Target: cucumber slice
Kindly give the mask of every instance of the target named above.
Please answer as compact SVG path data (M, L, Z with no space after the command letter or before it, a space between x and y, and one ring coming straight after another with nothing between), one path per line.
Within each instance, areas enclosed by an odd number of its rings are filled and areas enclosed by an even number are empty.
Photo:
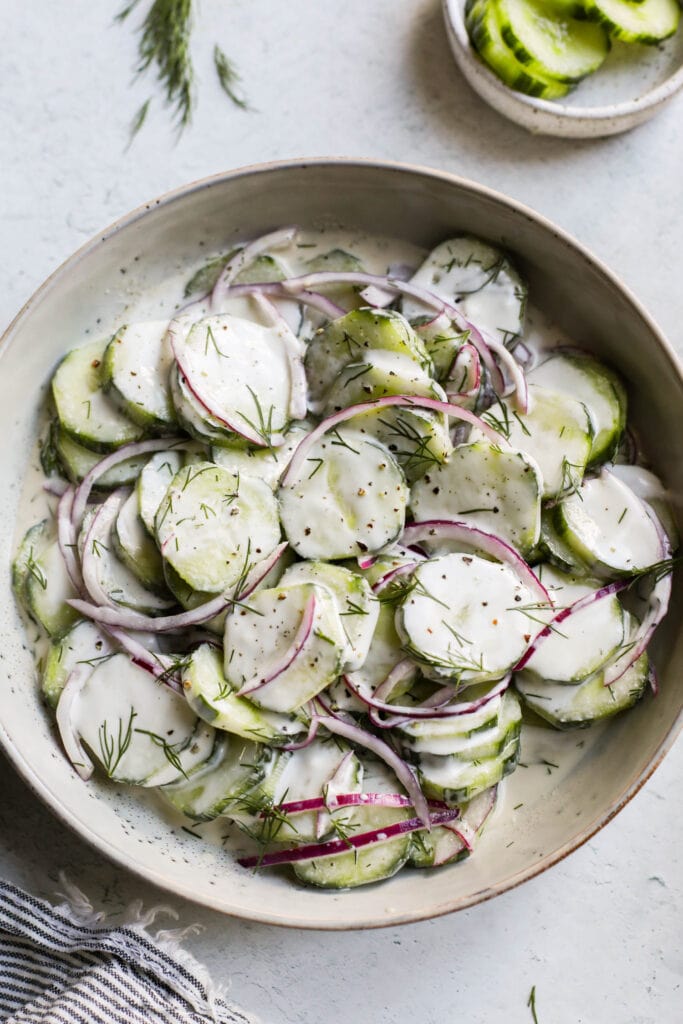
M155 431L163 431L173 427L177 422L168 384L173 358L167 333L168 320L143 322L124 326L114 336L105 349L101 373L104 390L109 392L130 419L147 429Z
M240 477L210 462L201 462L180 470L174 478L157 512L155 522L157 540L164 559L185 583L195 590L210 593L220 593L238 581L251 565L266 557L276 546L281 538L275 499L268 485L250 477Z
M281 328L266 326L228 313L205 318L192 325L186 324L184 342L179 342L188 376L197 383L206 399L234 428L234 438L239 438L240 426L260 436L265 447L269 446L272 439L288 425L291 390L291 376L287 349Z
M658 529L642 502L617 476L604 469L600 476L585 480L578 491L558 504L555 511L555 525L563 540L599 578L610 578L646 568L662 560L662 546Z
M220 733L216 737L215 746L208 760L185 779L162 786L159 791L180 813L196 821L213 820L243 798L265 777L268 766L273 759L272 751L257 743Z
M347 422L348 426L377 439L387 447L402 468L409 483L419 479L434 466L444 462L453 450L446 416L428 410L399 407L392 407L384 409L377 409L350 418Z
M339 428L325 435L312 447L301 478L280 488L278 493L283 529L290 544L302 558L334 560L376 551L397 538L403 528L408 490L402 470L386 447L353 429Z
M59 421L63 430L77 442L95 451L109 452L127 443L138 440L143 436L144 429L127 417L104 392L101 381L102 365L107 341L98 341L71 351L61 362L52 379L52 393Z
M469 844L476 843L482 834L486 823L496 804L497 794L494 789L480 794L468 803L463 805L459 819L454 824L452 830L445 826L433 829L430 833L422 832L414 834L410 860L411 866L420 868L436 867L464 859L470 855L471 851L457 833L459 828L467 833Z
M323 272L336 272L340 273L353 272L362 272L364 267L360 259L351 253L339 248L335 248L327 252L314 256L306 262L306 271L310 273ZM349 310L362 305L361 290L358 286L348 285L338 285L338 286L326 289L326 295L335 303Z
M483 414L482 418L506 435L511 445L531 457L540 469L543 481L543 498L552 498L576 488L582 480L592 447L592 425L587 410L582 403L566 395L532 384L529 388L529 411L525 414L518 413L508 399L499 401Z
M53 640L50 645L45 662L41 684L43 695L50 707L56 708L59 698L69 676L79 664L89 664L94 668L100 663L112 656L113 650L110 640L98 628L95 624L85 620L81 620L75 624L61 640Z
M562 572L575 576L581 576L588 573L588 568L579 558L577 554L563 539L554 526L555 508L550 508L542 512L541 521L541 534L539 544L539 551L541 555Z
M62 555L57 542L52 542L34 555L27 565L27 572L23 592L26 609L31 617L52 637L59 637L69 630L78 619L78 613L65 602L79 596L75 590L67 573Z
M410 502L413 518L417 521L435 519L454 519L468 523L505 539L526 557L536 546L540 537L542 479L537 464L523 452L497 449L485 441L456 446L445 465L434 467L412 487Z
M556 11L540 0L497 0L502 38L520 62L532 73L554 78L561 82L572 84L600 68L610 49L610 40L602 26L586 21L574 19Z
M351 888L383 880L392 876L407 862L412 846L411 834L405 834L356 850L351 850L334 856L296 862L292 866L296 877L303 883L329 889ZM343 821L338 822L338 827L348 834L358 834L409 819L413 815L411 809L362 806L348 810ZM374 764L367 764L364 788L366 792L398 792L399 788L395 778Z
M85 519L79 540L84 553L92 554L92 566L96 581L112 603L149 615L161 614L173 608L176 602L163 584L163 578L157 585L157 591L153 591L141 582L137 568L134 572L127 562L120 560L115 553L114 533L117 520L129 496L124 492L117 492L109 496L104 504L99 507L91 519Z
M91 470L103 457L101 453L96 453L73 440L63 429L56 425L52 435L56 452L66 475L73 483L80 483ZM114 466L97 479L96 486L97 491L112 490L120 486L133 485L148 459L148 455L130 458Z
M628 43L655 44L675 34L680 21L680 7L675 0L619 0L584 0L587 15L605 26L613 37Z
M133 490L121 506L113 526L111 537L115 552L121 561L146 588L154 592L169 597L164 577L162 559L157 545L145 528L138 511L139 506L137 493Z
M176 364L172 369L169 380L170 391L178 421L182 428L193 438L203 444L220 446L225 445L232 446L239 442L236 436L232 431L227 430L221 422L209 414L205 408L197 400L188 388L187 384Z
M276 282L282 280L288 275L281 263L274 256L267 254L261 254L239 272L235 277L234 282L238 284L243 284L267 282Z
M249 699L258 706L277 712L293 712L300 708L334 680L339 674L347 643L333 598L327 589L314 584L294 584L255 592L244 606L237 608L226 617L224 672L231 685L238 691L247 681L264 675L272 665L285 661L301 623L302 617L311 597L315 596L315 613L312 627L297 656L267 683L249 693Z
M305 356L305 366L311 398L315 402L320 402L346 365L351 362L358 362L365 352L383 350L405 356L428 374L431 370L431 362L422 342L402 315L394 311L363 308L351 312L332 322L316 333L311 341Z
M651 509L667 535L672 550L674 551L679 547L680 539L678 528L671 505L671 494L667 490L660 479L651 471L641 466L618 463L611 467L611 472L621 480Z
M500 79L513 90L532 96L548 100L561 98L569 92L569 85L524 64L519 61L502 36L498 4L493 0L477 0L472 5L466 18L466 27L473 46L481 58Z
M208 644L202 644L190 654L182 668L182 682L186 698L196 714L215 728L251 740L258 740L273 745L286 744L303 731L305 725L293 715L282 715L259 708L248 699L237 697L233 686L224 676L222 651Z
M271 449L243 448L214 446L211 450L211 457L214 462L233 473L256 477L269 485L273 490L277 487L279 479L289 463L295 450L312 427L308 422L294 422L285 433L285 440L282 445Z
M324 414L328 415L359 403L368 402L391 395L414 395L447 401L444 391L422 367L411 356L390 351L374 350L362 354L358 361L350 362L341 370L327 392L325 398Z
M450 805L455 805L472 799L479 794L497 784L516 767L519 751L519 736L514 736L498 756L477 762L473 761L467 762L454 757L431 755L421 755L417 766L418 776L425 795L433 799L443 800Z
M458 332L448 318L443 314L423 322L416 319L414 325L418 335L424 343L433 364L433 374L436 380L443 384L447 379L456 357L461 347L468 337L468 332Z
M186 283L183 297L188 298L194 294L206 295L212 291L226 263L235 256L238 251L236 248L227 254L211 258L196 270Z
M51 537L49 520L45 519L29 528L21 540L12 565L12 585L18 599L23 601L25 597L24 590L27 579L30 574L37 574L38 581L42 586L43 578L36 568L36 560L49 544Z
M515 676L515 685L526 706L558 729L566 729L590 725L594 722L610 717L633 706L643 695L649 679L649 661L645 652L626 672L622 677L610 686L605 686L603 673L598 673L577 686L565 686L544 681L525 671Z
M138 666L125 654L116 654L95 668L85 683L74 705L72 722L75 730L101 765L106 775L114 781L143 786L159 785L176 780L209 758L214 742L214 730L198 720L184 699Z
M468 235L462 235L442 243L432 251L411 281L457 305L466 317L479 327L504 341L516 336L522 331L527 291L525 283L504 252L482 240ZM402 307L405 315L410 319L424 314L424 307L419 303L403 299Z
M420 738L414 737L410 743L406 745L406 749L415 753L449 756L461 761L478 761L497 757L520 732L522 715L520 703L513 691L509 688L501 699L499 706L499 714L494 717L495 724L487 728L470 729L466 732L447 734L444 729L439 733L424 732ZM443 721L435 720L434 724L441 725Z
M423 663L438 677L450 678L469 684L499 679L516 663L527 645L530 631L528 619L515 611L515 606L538 605L537 599L508 566L473 555L454 553L423 562L413 572L410 586L396 614L396 625L406 651L419 662Z
M526 665L527 669L542 678L565 684L576 683L599 671L624 641L625 633L624 613L618 597L602 598L602 599L565 619L550 635L544 638ZM577 579L546 566L542 574L543 583L549 591L558 611L600 588L599 584ZM534 611L530 611L530 625L536 630L539 620L547 620L552 616L547 612Z
M617 375L593 357L580 352L563 352L550 355L546 360L534 368L529 375L529 380L555 391L568 395L582 402L587 409L593 428L593 436L589 464L594 465L610 460L617 450L626 424L627 400L625 389Z
M444 753L452 746L463 741L478 740L482 737L497 731L503 706L503 697L501 695L493 698L481 708L468 714L448 719L415 719L396 726L403 748L417 752ZM490 683L481 686L483 693L490 688Z
M395 608L391 603L379 603L377 620L368 654L361 667L350 673L351 680L355 686L364 692L371 694L387 677L392 670L405 656L395 625ZM418 670L416 665L414 675L406 677L404 684L406 688L417 678ZM344 693L335 692L335 697L344 697Z
M174 477L184 465L184 453L177 451L155 453L146 463L137 480L136 489L139 515L150 535L154 536L154 526L156 513Z
M350 671L360 668L367 659L379 614L379 603L365 579L345 568L320 561L298 562L286 570L280 582L283 587L295 583L312 583L325 588L333 597L346 641L342 671Z

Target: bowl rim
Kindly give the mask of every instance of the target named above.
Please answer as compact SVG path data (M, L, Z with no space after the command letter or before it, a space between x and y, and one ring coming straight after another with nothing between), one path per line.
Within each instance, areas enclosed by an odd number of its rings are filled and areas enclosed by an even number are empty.
M324 931L366 930L414 923L439 917L492 899L543 873L587 842L613 819L639 791L670 751L683 727L682 708L649 762L626 782L617 799L582 830L538 863L534 863L489 888L477 891L457 900L443 900L435 907L368 919L359 924L340 923L333 919L312 923L307 919L281 918L268 911L231 909L199 894L183 883L169 882L160 872L137 864L133 856L117 849L105 838L91 831L87 821L63 807L53 796L29 761L12 744L0 716L0 746L17 773L56 818L82 839L120 867L172 894L230 916L257 923ZM275 172L334 167L362 168L439 181L502 205L535 224L574 251L610 285L623 295L657 341L683 388L683 365L661 329L628 287L591 251L543 215L498 191L457 175L423 165L358 157L313 157L281 160L247 165L194 180L139 205L90 238L56 268L26 301L0 337L0 356L10 343L16 330L33 309L71 270L98 247L157 208L164 207L227 181Z
M442 0L442 8L450 30L451 42L457 45L462 57L476 74L484 78L488 86L502 96L507 97L510 102L541 115L551 115L559 119L576 122L590 122L598 125L604 122L630 118L647 111L653 111L670 99L683 88L683 64L660 84L653 87L637 98L599 106L570 106L559 101L552 101L530 96L514 90L501 81L481 60L472 46L465 26L463 0ZM683 31L683 22L679 30Z

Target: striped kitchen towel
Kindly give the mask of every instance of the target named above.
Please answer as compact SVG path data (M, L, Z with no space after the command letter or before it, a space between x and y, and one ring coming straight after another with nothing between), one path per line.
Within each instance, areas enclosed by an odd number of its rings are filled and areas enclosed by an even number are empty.
M159 932L153 938L146 931L160 913L176 914L168 907L159 907L144 913L140 904L130 906L123 921L113 922L95 911L82 893L62 878L64 902L54 907L0 880L0 1021L15 1024L204 1024L209 1020L222 1024L254 1024L254 1020L229 1004L213 986L205 969L179 945L182 939L197 927Z

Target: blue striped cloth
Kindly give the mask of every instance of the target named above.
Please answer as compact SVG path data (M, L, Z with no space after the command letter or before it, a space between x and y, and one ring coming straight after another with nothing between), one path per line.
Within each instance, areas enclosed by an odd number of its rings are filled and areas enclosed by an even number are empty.
M185 932L161 932L153 939L145 931L160 909L143 914L139 905L132 908L129 923L114 925L95 912L82 894L63 880L68 895L65 903L56 908L0 880L0 1021L16 1024L204 1024L209 1020L224 1024L247 1024L254 1021L226 1002L214 991L206 971L178 945Z

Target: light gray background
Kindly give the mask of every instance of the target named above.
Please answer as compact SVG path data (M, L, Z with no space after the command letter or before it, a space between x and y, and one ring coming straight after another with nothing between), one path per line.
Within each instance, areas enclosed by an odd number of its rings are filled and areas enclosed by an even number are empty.
M681 287L683 96L653 122L622 138L582 143L531 137L494 114L472 93L451 62L437 0L202 0L195 40L200 99L193 127L177 143L158 102L136 143L126 150L128 125L139 104L154 91L150 82L131 82L136 50L132 25L113 25L116 0L40 0L14 5L6 0L0 69L0 324L6 324L45 276L91 234L144 200L192 179L251 162L298 156L349 155L412 161L460 173L524 201L569 230L622 275L682 352ZM487 904L441 920L373 933L324 934L295 932L242 923L174 901L184 923L200 921L205 930L187 943L221 982L231 982L232 998L271 1024L341 1020L430 1024L459 1020L474 1024L529 1024L528 994L535 984L539 1024L676 1024L683 1019L680 946L683 746L680 742L647 786L605 831L551 872ZM151 903L167 900L162 893L108 864L58 824L0 759L0 874L43 895L53 894L60 868L107 908L117 911L134 896ZM215 83L209 55L215 38L238 62L254 112L242 113L225 102Z

